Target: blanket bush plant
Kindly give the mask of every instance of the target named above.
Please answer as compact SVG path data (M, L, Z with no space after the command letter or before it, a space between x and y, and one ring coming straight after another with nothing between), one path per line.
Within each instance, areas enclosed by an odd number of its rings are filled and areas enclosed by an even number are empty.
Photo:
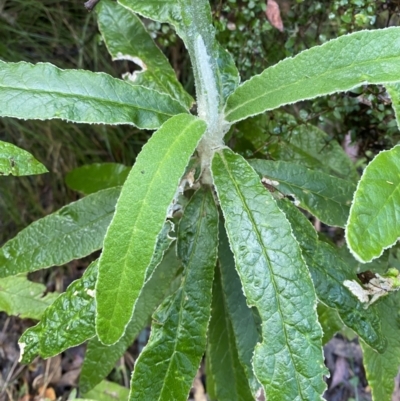
M207 372L207 390L211 400L254 400L263 392L268 400L322 400L326 374L321 345L345 325L353 330L361 340L368 380L375 400L390 400L400 360L398 279L396 243L400 230L398 213L400 180L398 147L380 153L366 168L361 178L345 152L316 126L304 125L292 130L276 132L268 116L274 109L274 118L290 121L290 116L277 110L282 106L370 84L385 86L398 117L400 90L400 27L358 32L337 38L284 60L241 84L233 59L216 40L207 0L169 0L165 2L133 0L101 0L97 7L99 29L112 58L133 61L143 69L118 79L105 74L79 70L61 70L49 63L0 63L0 116L24 119L61 119L78 123L126 124L154 131L132 168L112 163L82 166L66 176L68 185L86 196L29 225L0 249L0 285L16 274L19 280L7 281L7 291L11 294L27 283L25 274L84 257L102 248L101 256L55 300L37 297L31 311L24 305L24 316L41 319L37 325L27 330L20 339L21 361L27 364L38 355L47 358L88 340L80 381L81 392L86 394L107 375L144 326L152 320L150 340L134 365L129 400L186 400L196 372L205 353ZM196 101L181 86L167 60L148 34L140 17L172 25L183 41L191 59L196 88ZM27 152L2 142L0 146L0 174L41 174L47 170ZM307 216L313 216L329 226L345 228L348 251L319 236ZM358 280L357 272L371 270L384 286L378 299L372 304L368 287ZM256 147L268 141L267 158L246 160L246 150L234 151L236 137ZM0 306L9 313L20 314L19 305L3 306L0 292Z

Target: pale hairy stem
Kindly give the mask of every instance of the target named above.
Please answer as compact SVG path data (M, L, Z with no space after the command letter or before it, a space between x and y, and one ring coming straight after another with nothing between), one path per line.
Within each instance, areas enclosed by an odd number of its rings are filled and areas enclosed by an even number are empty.
M202 5L202 1L196 0L190 7L192 14L196 16L195 20L190 26L186 26L182 36L188 49L193 66L196 90L198 111L198 116L207 123L207 130L199 144L197 149L200 159L202 171L202 176L201 181L205 184L212 184L212 177L210 171L210 166L213 155L216 150L224 146L223 138L230 126L223 118L223 101L221 91L221 77L219 76L215 46L215 38L214 30L209 30L207 16Z

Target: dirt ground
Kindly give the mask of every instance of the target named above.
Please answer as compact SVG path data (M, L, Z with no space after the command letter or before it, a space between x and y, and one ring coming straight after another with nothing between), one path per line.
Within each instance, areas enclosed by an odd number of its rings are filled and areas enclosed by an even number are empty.
M29 365L22 365L18 363L19 351L17 342L22 332L34 323L33 321L20 319L16 317L8 317L5 313L0 313L0 401L41 401L47 399L52 401L57 400L66 400L71 391L77 387L80 369L84 358L85 345L75 347L55 357L45 360L38 358ZM345 401L349 400L366 401L372 400L362 361L362 352L357 339L350 341L337 334L325 347L326 364L330 371L331 375L327 380L328 390L325 395L327 401ZM144 344L142 339L142 343L136 341L129 349L108 377L109 380L115 381L129 388L129 377L135 360ZM190 399L196 401L205 401L204 375L200 373L194 383ZM392 400L400 401L400 379L396 377L396 388ZM149 332L145 332L141 337L147 337Z

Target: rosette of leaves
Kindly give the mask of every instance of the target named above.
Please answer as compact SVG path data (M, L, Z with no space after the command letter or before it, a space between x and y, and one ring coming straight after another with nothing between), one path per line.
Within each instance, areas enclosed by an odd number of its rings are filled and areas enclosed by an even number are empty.
M328 315L353 329L384 365L387 344L398 350L392 335L386 339L378 301L367 309L342 282L357 279L356 273L334 246L322 241L299 207L331 226L345 226L355 190L356 196L352 210L356 213L357 193L367 191L354 185L355 170L340 147L325 148L324 134L316 127L306 126L299 136L284 135L275 142L276 160L247 160L224 144L225 135L233 124L292 103L350 89L369 83L387 85L395 99L400 78L400 28L366 31L344 36L285 60L241 84L233 59L216 41L207 0L189 0L157 2L136 0L100 1L97 10L100 31L112 58L134 60L143 70L120 79L87 71L63 71L49 64L0 63L0 114L6 117L44 119L59 118L78 123L129 124L142 129L155 130L131 169L114 165L86 167L70 175L67 183L87 196L30 225L0 249L0 278L58 265L102 249L101 257L46 309L38 325L25 331L20 341L23 363L39 355L47 358L88 340L88 347L80 381L82 392L87 392L103 379L149 319L152 323L150 339L134 365L129 400L186 400L194 377L204 354L206 354L208 390L211 400L253 400L263 392L268 400L320 400L325 389L322 338ZM173 69L147 33L140 17L172 25L184 42L191 59L196 86L197 115L190 111L194 102L175 77ZM372 370L371 383L379 383L379 375L388 375L385 369ZM268 127L258 120L256 125L262 134ZM323 315L317 315L317 303L322 304ZM386 395L391 391L390 385L385 384ZM316 160L323 150L324 161ZM387 185L397 185L393 177Z

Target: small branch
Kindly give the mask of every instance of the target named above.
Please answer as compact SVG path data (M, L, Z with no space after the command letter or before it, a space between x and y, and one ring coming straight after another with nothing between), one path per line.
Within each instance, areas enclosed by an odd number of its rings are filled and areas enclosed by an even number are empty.
M90 12L91 11L92 11L97 4L101 0L89 0L84 3L85 8Z

